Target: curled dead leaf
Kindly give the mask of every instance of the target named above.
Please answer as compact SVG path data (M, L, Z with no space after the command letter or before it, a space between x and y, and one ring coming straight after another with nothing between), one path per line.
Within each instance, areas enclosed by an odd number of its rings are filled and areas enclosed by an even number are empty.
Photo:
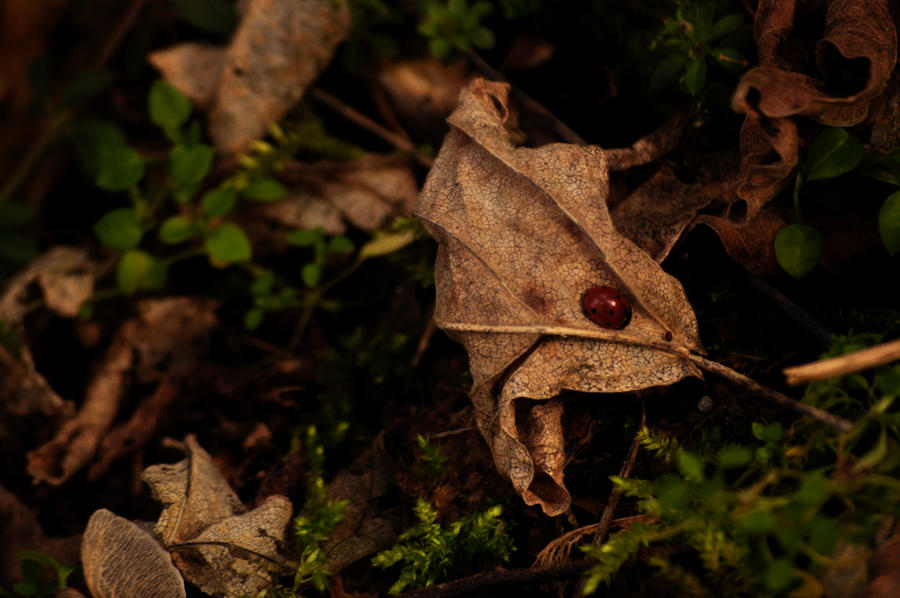
M187 458L175 464L150 466L140 476L150 487L154 498L163 503L164 508L153 532L165 546L174 551L173 559L187 580L213 596L234 598L255 594L264 588L272 585L276 576L285 573L287 568L278 551L292 513L292 503L284 496L273 495L255 509L248 512L213 462L212 458L199 444L192 434L185 439Z
M184 582L181 575L173 565L170 556L151 535L133 523L104 508L94 512L87 524L82 541L81 555L85 581L94 598L130 598L138 596L148 598L177 598L186 596Z
M766 208L756 214L755 218L743 226L736 226L730 219L709 215L702 215L697 218L692 226L703 224L711 228L717 234L729 256L748 270L758 275L771 276L781 271L774 254L774 239L777 232L787 224L783 218Z
M740 146L742 158L738 175L737 194L740 198L733 202L728 211L729 219L736 224L744 224L753 219L766 203L776 196L788 183L788 177L799 160L799 137L795 123L789 119L765 119L750 113L743 123L740 135Z
M508 85L476 79L461 94L459 108L449 117L451 128L423 190L415 211L439 245L436 269L436 323L466 347L474 382L471 394L480 428L492 450L495 462L527 504L540 505L546 514L557 515L568 509L570 497L563 483L564 444L559 423L563 405L554 398L562 391L617 392L668 384L701 372L683 357L691 350L700 350L696 319L679 282L662 270L653 258L615 230L607 210L608 172L605 152L598 147L555 144L532 149L515 147L504 124L508 114ZM580 301L585 289L599 285L616 287L628 298L633 310L632 322L622 331L601 330L583 315ZM530 415L517 414L517 403Z

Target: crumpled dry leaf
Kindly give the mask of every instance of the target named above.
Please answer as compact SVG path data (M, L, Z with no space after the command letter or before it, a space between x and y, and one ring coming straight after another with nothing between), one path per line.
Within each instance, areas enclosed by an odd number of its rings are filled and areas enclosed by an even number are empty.
M228 48L220 53L214 48L197 44L184 44L153 53L148 59L169 81L202 107L209 106L209 132L218 150L231 155L246 150L252 141L263 135L268 125L279 120L294 103L301 98L306 89L330 61L338 44L350 33L350 13L346 0L248 0L238 28Z
M769 117L780 118L797 115L810 117L828 125L847 126L858 124L871 116L869 108L873 100L884 91L897 59L897 35L888 5L888 0L832 0L826 4L824 36L815 43L815 57L819 77L813 77L800 72L803 66L795 57L782 55L783 49L791 47L788 39L794 26L795 1L761 0L754 28L757 39L761 66L750 70L742 76L733 96L733 107L740 112L759 112Z
M701 372L681 357L692 349L700 350L696 319L679 282L661 270L652 258L614 229L606 208L608 174L604 151L597 147L554 144L533 149L513 147L504 123L508 114L507 85L476 79L462 92L459 108L449 117L451 128L415 208L424 225L440 244L436 267L436 323L466 347L474 382L471 394L480 428L492 450L495 462L527 504L538 504L549 516L564 513L571 499L563 483L564 447L560 424L562 402L553 398L565 389L586 392L617 392L668 384ZM595 284L618 287L629 299L635 315L623 331L601 330L582 314L581 296Z
M173 559L188 581L212 596L233 598L254 594L272 585L276 576L285 572L278 550L292 513L292 503L284 496L270 495L263 504L248 512L214 464L211 457L199 444L192 434L186 438L187 458L173 465L155 465L146 469L141 477L150 487L154 498L166 505L153 531L160 542L174 552Z
M389 547L395 541L397 533L397 523L384 516L383 510L373 508L375 501L386 493L394 484L391 463L380 436L370 449L337 475L326 487L326 495L333 500L346 500L347 504L340 522L321 546L328 558L326 565L327 570L334 573L371 554Z
M36 483L44 481L56 485L61 484L93 458L100 442L116 417L119 402L132 378L141 383L157 382L163 374L160 368L170 369L181 367L193 360L198 346L216 323L214 304L189 298L167 298L142 301L138 306L139 317L127 322L120 328L86 391L84 403L76 416L63 424L53 439L29 453L27 470Z
M350 162L320 162L312 164L293 162L286 164L279 177L290 185L290 194L284 200L260 206L255 212L267 220L289 230L298 228L309 229L320 227L328 234L344 234L347 221L360 230L373 231L385 225L393 216L410 213L419 189L408 162L392 157L372 155Z
M781 272L774 251L774 240L776 233L788 223L783 218L769 209L764 209L756 214L755 218L744 226L736 226L730 219L709 215L700 215L691 226L702 223L715 231L729 256L748 270L760 276L773 276Z
M170 556L151 535L132 522L117 515L106 509L101 509L94 512L89 520L82 539L81 558L85 581L94 598L177 598L186 596L184 582L181 575L173 565Z
M886 0L831 0L825 3L825 29L821 40L803 40L798 32L810 28L796 24L795 19L814 20L810 7L792 0L760 0L754 25L760 65L742 76L732 98L733 109L748 114L741 132L742 161L738 194L741 199L728 213L734 224L746 224L770 200L784 188L788 176L797 162L798 138L796 127L788 118L794 116L806 116L828 125L851 126L876 117L885 104L882 99L897 58L897 34ZM814 50L817 70L816 76L804 73L808 54Z
M610 210L610 215L616 230L632 241L660 263L667 257L672 248L700 210L716 200L724 200L732 194L733 181L722 177L702 177L699 182L686 184L677 177L671 166L663 164L657 172L635 190L623 201Z

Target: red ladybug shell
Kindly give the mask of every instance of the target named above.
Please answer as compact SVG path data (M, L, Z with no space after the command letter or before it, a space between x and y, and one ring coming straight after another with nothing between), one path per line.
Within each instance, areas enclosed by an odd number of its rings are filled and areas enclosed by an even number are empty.
M582 300L585 313L593 322L602 327L615 330L621 329L628 325L632 317L632 310L628 301L620 291L614 288L605 286L597 286L589 289L584 293Z

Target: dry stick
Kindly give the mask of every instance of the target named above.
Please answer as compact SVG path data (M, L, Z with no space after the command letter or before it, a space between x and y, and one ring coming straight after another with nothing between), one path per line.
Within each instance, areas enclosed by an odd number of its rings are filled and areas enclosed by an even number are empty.
M595 559L584 559L561 565L543 568L515 569L490 571L459 579L420 590L401 594L401 598L450 598L458 596L467 596L477 593L505 587L530 585L558 580L567 579L579 574L596 563Z
M844 355L832 358L783 369L788 384L793 385L803 384L818 380L848 374L891 362L900 359L900 338L879 345Z
M708 371L735 382L786 408L799 412L832 427L840 432L847 432L853 427L853 423L845 419L813 406L793 399L773 389L767 387L723 365L696 355L690 354L686 357L695 364Z
M467 54L480 70L495 80L509 83L511 92L519 103L528 111L542 116L551 121L557 134L563 139L571 143L579 145L588 145L585 140L550 111L519 88L509 82L505 76L491 66L483 59L473 51L469 51Z
M434 161L417 150L413 143L404 137L384 127L373 120L347 105L334 96L318 88L311 88L308 93L316 100L324 104L345 118L384 140L402 151L410 153L420 164L428 168L433 166Z
M791 398L773 389L769 388L726 366L691 353L686 347L665 342L649 340L623 331L595 330L555 326L532 326L471 324L437 321L436 325L445 330L453 330L465 332L488 332L586 338L592 338L607 342L617 342L651 348L678 356L691 362L705 370L732 381L753 391L761 396L782 406L808 416L841 432L846 432L853 427L852 422Z
M619 501L624 492L622 486L615 486L611 494L608 502L601 516L599 527L595 533L593 543L598 544L602 543L609 529L611 522ZM640 426L635 434L627 455L619 474L620 478L627 479L630 475L635 463L640 445L640 436L646 424L646 413L642 403L642 414Z

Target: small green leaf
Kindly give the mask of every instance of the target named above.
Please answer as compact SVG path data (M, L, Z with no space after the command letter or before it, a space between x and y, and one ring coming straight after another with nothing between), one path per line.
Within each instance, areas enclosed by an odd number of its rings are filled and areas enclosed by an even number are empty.
M776 234L774 245L776 259L783 269L791 276L798 279L802 278L814 269L822 255L824 246L824 241L819 231L812 227L802 224L793 224L784 227Z
M780 592L787 589L793 581L794 577L794 568L791 560L784 558L780 558L770 562L763 576L764 583L768 589L773 592Z
M32 220L34 217L34 210L27 204L19 202L6 202L0 204L0 230L6 230L18 228Z
M682 450L678 454L676 459L679 470L686 479L703 480L704 470L703 464L699 457L687 451Z
M799 488L794 497L803 504L812 505L819 505L825 502L829 493L827 481L823 475L818 472L805 474L802 478L800 489Z
M822 516L817 516L809 523L810 540L810 544L812 548L822 555L830 555L834 550L837 544L839 529L835 521L829 518Z
M884 202L879 212L878 219L878 225L879 233L886 249L891 256L893 256L900 252L900 190L889 196Z
M752 457L751 451L748 448L740 446L729 446L720 452L719 457L719 465L724 469L731 469L741 467L749 463Z
M34 241L26 236L16 232L4 232L0 234L0 256L10 262L17 263L25 263L37 255L38 251Z
M703 88L705 82L707 69L705 56L700 56L688 65L685 73L684 82L686 90L693 96L697 95Z
M688 57L680 53L676 53L668 56L659 63L649 79L649 89L652 91L658 91L674 83L684 68L688 61Z
M232 187L219 187L204 194L201 200L201 212L205 217L210 218L221 216L228 213L232 208L238 196Z
M161 79L154 82L148 95L148 106L151 120L160 127L172 138L171 134L187 121L191 112L191 104L187 97L171 84Z
M175 3L184 19L193 26L206 32L220 35L230 33L236 25L238 18L234 3L224 0L175 0Z
M257 177L249 181L247 185L241 192L244 197L253 201L262 202L270 202L279 200L283 198L287 195L287 189L276 180L268 177Z
M770 511L763 508L756 509L737 521L739 528L745 532L751 534L765 534L775 529L776 525L776 521L773 515Z
M304 229L292 231L287 234L287 238L288 242L294 245L304 247L314 246L317 243L323 238L323 234L322 229L318 227L314 229Z
M107 71L95 69L78 74L62 91L58 104L59 107L66 107L75 104L85 102L102 92L109 86L113 79L113 75Z
M429 49L431 53L435 58L442 59L446 57L452 48L451 40L443 37L434 37L429 43Z
M177 215L165 220L161 226L158 234L161 241L171 244L180 243L189 239L194 235L194 226L192 222L183 216Z
M720 66L732 71L742 71L747 63L746 59L743 54L737 50L730 48L714 48L710 51L709 55L715 59Z
M214 153L212 148L204 144L189 145L177 145L171 150L169 158L169 173L179 185L192 185L202 181L211 167Z
M108 248L120 251L125 251L136 248L141 240L144 231L134 210L130 208L119 208L108 212L95 223L94 231L101 243Z
M809 147L804 163L805 178L810 181L837 177L854 169L861 161L864 155L864 148L862 143L857 139L851 136L845 129L833 127L826 129L819 134Z
M166 268L164 263L155 257L141 250L132 250L125 253L120 260L117 269L117 280L119 288L126 294L132 294L140 290L159 290L165 286L166 274Z
M244 318L244 327L248 330L254 330L258 328L262 322L265 312L259 308L252 308L245 313Z
M223 266L238 262L250 261L252 254L252 248L249 240L243 230L236 224L229 222L225 222L212 231L205 241L205 247L212 263L217 266Z
M397 233L378 235L372 240L362 246L358 255L358 260L364 260L372 257L376 257L392 253L406 246L414 240L414 233L411 229Z
M321 274L321 269L320 265L314 262L311 262L304 265L301 271L301 277L305 285L310 288L313 288L317 286L320 280Z
M330 239L327 249L329 253L347 253L353 251L354 245L352 241L345 236L337 236Z
M68 131L74 144L77 155L83 169L95 179L98 175L107 155L119 152L126 144L124 135L116 125L105 121L80 121L69 124Z
M877 440L873 447L855 463L852 469L852 473L859 473L863 471L874 467L886 456L888 447L887 434L883 428Z
M484 27L479 27L472 33L471 38L472 44L479 48L492 48L495 42L494 35L492 31Z
M900 395L900 366L894 366L892 367L887 367L877 372L875 377L877 385L883 394L896 397Z
M257 276L251 284L250 287L251 294L255 296L261 296L269 294L274 286L275 276L271 270L264 270Z
M102 151L95 183L101 188L111 191L120 191L125 190L137 184L143 176L145 167L144 161L140 154L129 146L121 146L117 148L105 148L105 150L113 149L113 151Z
M711 40L714 41L736 30L742 25L744 18L742 14L732 14L721 18L713 25L711 33Z

